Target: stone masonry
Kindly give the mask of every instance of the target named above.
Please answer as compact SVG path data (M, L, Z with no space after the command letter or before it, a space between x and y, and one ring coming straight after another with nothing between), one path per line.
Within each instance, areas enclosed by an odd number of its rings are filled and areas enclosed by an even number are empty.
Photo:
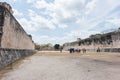
M34 43L32 39L32 36L27 34L19 23L14 17L12 14L13 14L13 12L11 6L5 2L0 2L0 69L16 61L17 60L18 60L26 56L31 55L36 52L34 49Z
M1 43L0 47L2 48L6 48L19 49L34 49L34 42L32 40L31 36L27 34L18 22L14 17L12 14L13 13L12 9L10 5L4 2L5 3L0 3L0 45Z
M100 51L105 52L120 52L120 29L116 30L115 31L102 34L97 34L89 36L89 38L78 40L80 41L69 42L71 43L65 43L64 46L64 50L68 50L69 48L82 49L84 48L88 51L97 51L98 48L100 48Z

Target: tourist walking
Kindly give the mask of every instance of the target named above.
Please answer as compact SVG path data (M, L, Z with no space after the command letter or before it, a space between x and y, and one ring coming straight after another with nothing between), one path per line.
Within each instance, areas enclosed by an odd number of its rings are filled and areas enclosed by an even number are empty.
M83 53L86 53L86 49L84 48L82 49Z

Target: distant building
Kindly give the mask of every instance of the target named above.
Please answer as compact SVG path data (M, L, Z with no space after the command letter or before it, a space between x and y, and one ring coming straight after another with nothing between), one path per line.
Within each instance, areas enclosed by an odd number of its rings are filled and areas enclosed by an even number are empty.
M64 46L65 44L64 49L66 50L70 48L70 47L75 48L81 48L79 49L85 48L89 51L95 51L99 48L102 50L100 51L107 52L120 52L120 30L118 29L119 30L115 30L115 31L102 34L98 34L92 35L88 38L84 39L80 39L79 42L77 38L77 41L71 42L67 44L65 42Z

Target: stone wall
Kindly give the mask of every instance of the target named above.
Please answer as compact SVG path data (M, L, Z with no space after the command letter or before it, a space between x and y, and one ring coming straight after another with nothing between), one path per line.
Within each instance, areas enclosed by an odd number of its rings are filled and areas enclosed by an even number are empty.
M3 21L3 24L1 26L2 29L1 30L2 34L1 39L1 48L5 48L20 49L34 49L34 42L33 42L31 37L26 33L22 27L14 17L12 14L6 7L2 6L3 10L1 12L3 17L4 17L2 21Z
M94 52L98 50L96 49L100 48L101 51L104 52L120 52L120 31L118 28L118 30L111 32L103 34L99 34L93 35L88 38L80 40L81 41L76 41L64 44L64 50L68 50L70 48L81 49L85 48L87 51L91 51Z
M31 55L35 53L36 52L32 50L20 49L22 50L18 49L10 49L4 48L0 48L0 69L3 68L3 67L8 65L16 61L17 60L18 60L25 57L26 56Z
M0 2L0 69L7 65L12 63L19 59L20 59L26 56L34 54L36 51L34 49L34 42L32 41L32 37L26 33L22 27L19 23L14 17L12 14L13 13L12 9L10 5L4 2Z

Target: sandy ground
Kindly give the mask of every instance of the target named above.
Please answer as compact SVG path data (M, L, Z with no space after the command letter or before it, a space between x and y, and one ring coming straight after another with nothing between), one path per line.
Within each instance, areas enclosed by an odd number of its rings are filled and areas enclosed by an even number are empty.
M1 75L1 79L0 80L120 80L120 53L88 53L84 54L80 53L70 54L67 52L59 53L61 52L46 52L42 51L44 52L39 52L36 54L30 57L28 57L23 60L21 60L13 64L13 69L8 69L11 67L7 67L1 71L0 70Z

